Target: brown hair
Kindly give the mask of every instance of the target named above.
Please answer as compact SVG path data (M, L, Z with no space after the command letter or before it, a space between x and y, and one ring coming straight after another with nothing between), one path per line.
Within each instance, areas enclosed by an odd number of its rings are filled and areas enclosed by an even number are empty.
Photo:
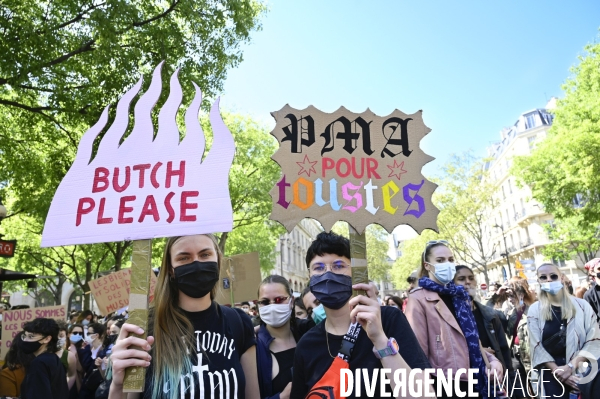
M191 371L190 354L196 352L193 326L179 305L179 292L173 278L174 274L171 259L171 248L182 236L168 238L164 251L161 270L158 276L154 294L154 299L150 306L151 320L149 324L151 332L155 340L152 350L153 363L152 392L161 392L163 386L167 381L172 388L171 393L180 392L175 387L179 382L179 378L175 381L171 381L174 376L185 375ZM217 257L217 263L220 270L223 257L216 238L213 234L202 234L212 240ZM218 284L217 283L210 293L211 301L215 296Z
M516 276L511 278L508 282L508 287L513 290L516 295L523 295L523 301L528 307L536 301L529 287L527 280L517 276Z

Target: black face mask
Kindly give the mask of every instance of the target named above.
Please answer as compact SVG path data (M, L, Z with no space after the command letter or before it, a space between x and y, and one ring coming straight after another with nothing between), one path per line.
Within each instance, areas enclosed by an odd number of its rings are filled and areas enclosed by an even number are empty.
M174 268L174 275L175 273L174 283L177 288L186 295L193 298L200 298L205 296L213 289L219 278L219 270L217 262L205 262L195 261L191 263Z
M339 309L347 303L352 295L352 279L350 276L338 274L329 271L321 275L310 277L310 290L320 302L324 306L331 309Z
M108 336L108 340L109 344L114 344L118 336L118 334L111 334Z
M39 350L42 345L43 344L38 341L21 341L19 345L19 349L25 354L32 354Z

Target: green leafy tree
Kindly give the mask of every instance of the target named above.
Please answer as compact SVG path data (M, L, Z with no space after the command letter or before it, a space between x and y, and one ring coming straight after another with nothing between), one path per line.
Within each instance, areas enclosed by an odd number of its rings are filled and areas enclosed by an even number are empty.
M583 219L581 215L577 215L556 221L551 224L545 224L544 227L551 242L542 249L542 253L546 258L566 260L579 259L579 264L583 265L593 258L600 250L600 230L597 223L591 223ZM579 266L576 261L576 266L585 273L586 272L583 266Z
M487 265L495 258L496 244L490 231L493 227L494 213L499 207L499 201L495 193L496 187L487 174L484 161L475 157L468 152L460 155L454 155L451 159L442 169L443 175L439 180L439 188L434 195L434 202L439 209L438 224L441 238L447 240L456 258L463 261L484 275L486 283L489 284L488 270Z
M413 272L417 270L422 262L422 256L426 243L431 240L439 239L437 233L431 230L424 230L419 236L402 242L400 247L401 255L396 260L393 265L390 273L395 286L404 289L408 287L407 279Z
M147 74L161 61L165 60L163 79L179 68L185 98L191 100L193 93L192 81L198 84L208 99L220 91L227 71L242 61L241 44L249 41L251 32L260 28L259 18L265 10L264 5L253 0L211 2L202 0L138 1L89 1L59 0L55 1L9 0L0 3L0 28L2 32L0 70L0 197L10 199L14 211L26 213L34 221L28 221L34 234L39 234L56 188L72 163L80 137L95 122L106 105L113 102L143 74ZM15 269L31 269L45 275L48 269L56 270L57 265L68 265L72 274L62 271L87 292L87 281L109 265L119 270L132 250L130 241L95 245L43 250L27 244L28 252L21 251L29 258L21 260ZM168 94L165 89L155 109L159 109Z
M563 86L565 97L557 102L553 124L546 139L540 143L530 156L516 157L511 171L520 181L531 188L533 197L544 205L547 212L553 214L557 220L573 217L577 220L596 225L600 225L600 155L600 101L600 42L585 47L586 53L579 58L579 64L571 69L572 75ZM573 203L577 197L578 207Z

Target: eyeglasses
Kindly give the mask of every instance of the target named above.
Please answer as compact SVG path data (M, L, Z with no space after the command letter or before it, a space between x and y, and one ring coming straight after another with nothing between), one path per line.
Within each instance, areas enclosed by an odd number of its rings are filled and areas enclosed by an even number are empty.
M37 338L37 334L31 333L22 333L21 335L21 339L24 340L35 340L33 339ZM41 337L40 339L42 339Z
M258 302L259 306L267 306L273 303L274 304L281 304L286 303L286 301L290 298L288 297L280 296L282 297L277 297L272 300L266 299L266 298L259 301Z
M551 281L556 281L559 279L559 275L555 274L550 274L549 277ZM546 281L548 280L548 276L544 275L542 275L537 278L541 281Z
M83 335L83 332L76 331L72 331L71 334L76 335Z
M349 265L342 261L336 261L332 263L323 263L319 262L315 263L310 266L311 271L316 274L324 274L328 266L332 272L339 274L343 273L346 269L350 267Z
M422 256L422 261L425 262L425 255L428 249L433 246L435 245L442 244L446 246L449 246L449 242L445 240L433 240L427 242L424 250Z

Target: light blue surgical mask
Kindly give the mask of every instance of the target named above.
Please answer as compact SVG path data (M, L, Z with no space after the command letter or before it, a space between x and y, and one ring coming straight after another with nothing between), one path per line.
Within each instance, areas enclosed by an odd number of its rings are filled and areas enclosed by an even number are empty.
M433 273L437 280L443 285L447 284L453 280L456 273L456 264L449 262L440 263L434 264L429 263L430 265L435 267L435 271Z
M320 305L312 309L312 318L316 324L318 324L322 321L325 320L326 316L323 305L321 303Z
M550 282L544 283L540 285L541 290L546 292L550 294L551 295L556 295L561 291L563 287L563 283L560 281L554 281Z

